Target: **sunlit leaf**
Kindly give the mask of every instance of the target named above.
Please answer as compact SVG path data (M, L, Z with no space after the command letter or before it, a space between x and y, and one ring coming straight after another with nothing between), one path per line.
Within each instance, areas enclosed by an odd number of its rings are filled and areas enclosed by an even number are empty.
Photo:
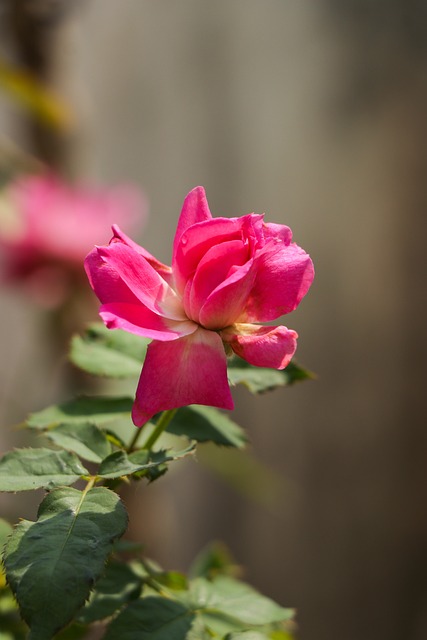
M0 459L0 491L11 492L31 490L43 487L52 487L58 485L70 485L77 481L82 475L87 475L88 471L82 465L79 459L72 453L65 451L56 451L44 448L28 448L26 449L17 449L6 454Z
M219 576L212 581L201 578L192 581L188 595L184 595L184 602L192 608L199 610L208 627L212 628L216 632L222 634L243 630L249 626L261 626L290 619L293 615L293 610L283 608L270 599L263 596L247 584L225 576Z
M295 382L313 378L315 375L292 362L283 370L279 371L274 369L252 366L241 358L235 357L229 362L228 369L228 378L231 384L243 384L251 393L256 394L272 390L278 387L293 385Z
M74 336L71 343L70 359L77 367L94 375L116 378L123 378L135 376L139 376L146 352L150 340L129 333L121 330L109 330L104 325L97 323L90 326L83 336Z
M9 522L2 518L0 518L0 549L2 548L6 541L7 537L11 534L13 530L12 526Z
M184 407L178 410L171 422L167 427L167 431L176 435L185 436L193 440L200 442L204 442L211 441L218 445L242 448L247 444L247 438L242 428L224 413L213 407L193 405L188 407Z
M84 459L93 462L99 462L111 453L111 445L107 437L99 428L92 424L88 423L83 423L79 424L64 424L57 427L46 432L45 436L58 446L75 453Z
M258 631L248 630L250 631L244 631L233 633L227 634L224 640L269 640L269 637L263 633Z
M4 546L9 535L12 533L13 529L9 522L0 517L0 554ZM0 598L3 596L2 590L6 584L6 580L2 565L0 564ZM2 601L0 600L0 617L3 610L2 607ZM1 634L0 639L1 640Z
M124 451L120 450L113 453L103 460L98 471L98 476L107 479L112 479L141 472L150 470L176 460L180 459L193 453L196 445L192 444L191 446L181 451L165 451L151 452L147 450L141 450L128 454Z
M127 397L82 396L74 400L51 406L41 411L30 414L26 423L28 427L38 429L43 429L55 427L61 424L91 423L99 426L109 423L117 418L130 415L134 399Z
M31 628L31 640L51 640L55 633L68 623L85 602L95 582L102 572L114 540L122 536L127 526L127 515L124 507L117 495L105 488L95 488L82 492L72 488L59 488L49 493L40 505L37 522L23 520L16 527L5 548L4 561L8 581L18 601L22 616Z

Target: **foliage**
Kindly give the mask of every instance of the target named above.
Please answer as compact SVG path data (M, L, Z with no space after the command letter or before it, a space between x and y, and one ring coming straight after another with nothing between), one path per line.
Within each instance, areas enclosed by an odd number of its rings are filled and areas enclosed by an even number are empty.
M61 403L31 414L24 425L42 440L42 445L13 450L0 458L0 491L25 491L42 488L46 491L35 521L21 520L14 528L0 519L0 544L4 545L4 574L0 574L0 620L5 640L26 638L28 624L30 640L69 640L84 638L90 625L102 623L105 628L104 640L143 638L185 640L221 639L228 640L287 640L292 610L283 608L239 580L237 566L222 546L212 546L196 559L188 578L179 572L166 572L141 556L137 546L130 561L127 545L117 544L127 528L127 513L118 493L123 482L159 479L177 460L193 457L197 444L208 442L237 451L243 449L247 440L244 430L219 409L196 405L160 414L155 422L135 432L131 442L126 444L111 431L118 419L130 420L133 399L126 396L84 396ZM72 339L70 360L85 371L105 377L132 377L139 374L146 350L146 341L121 331L109 332L100 324L90 326L83 336ZM308 378L310 374L294 364L287 373L255 368L236 358L229 363L229 378L236 384L244 384L253 394ZM183 445L174 450L156 443L165 430Z

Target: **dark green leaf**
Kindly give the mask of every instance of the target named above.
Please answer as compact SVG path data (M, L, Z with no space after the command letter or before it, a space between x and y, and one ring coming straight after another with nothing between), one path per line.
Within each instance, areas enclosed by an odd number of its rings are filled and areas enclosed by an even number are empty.
M71 343L70 359L78 367L94 375L119 378L139 376L149 340L120 330L109 330L103 325L98 323L90 326L83 337L74 336Z
M105 574L100 579L97 583L95 589L92 593L89 601L79 614L77 618L80 622L88 623L108 617L125 604L139 596L141 589L142 579L134 573L128 565L114 561L111 561L107 566Z
M118 496L105 488L96 488L82 492L72 488L60 488L49 493L40 505L36 522L22 521L17 525L5 548L4 561L8 581L18 601L22 616L31 628L31 640L51 640L54 634L68 623L86 600L94 583L102 572L114 540L123 535L127 525L127 514Z
M83 639L87 640L87 627L84 625L76 623L73 623L65 629L55 636L55 640L79 640Z
M294 384L295 382L313 378L313 374L292 361L285 369L280 371L274 369L252 366L241 358L235 357L229 362L228 369L228 377L231 384L244 384L252 394L260 393L283 386L288 386Z
M134 640L138 637L138 640L186 640L195 618L194 613L185 606L177 602L161 597L150 596L132 603L121 612L108 628L103 640Z
M134 399L127 397L84 396L58 405L54 405L35 413L30 414L26 424L31 428L39 429L43 429L55 427L61 424L76 424L89 422L96 425L103 425L120 417L129 415L131 411Z
M151 452L147 450L141 450L128 454L124 451L120 450L113 453L103 460L98 471L98 476L108 479L112 479L144 471L148 471L165 464L184 457L193 453L196 445L192 444L191 446L179 452L169 451L165 451Z
M195 405L179 409L171 422L167 427L167 431L176 435L185 436L193 440L200 442L204 442L211 441L218 445L228 446L240 448L244 447L247 441L246 436L242 428L229 418L227 415L215 408L211 407Z
M138 555L142 552L144 548L144 544L138 542L127 540L119 540L114 546L114 553L119 555L122 554L134 554Z
M46 436L58 446L75 453L86 460L93 462L99 462L111 453L111 445L106 436L99 428L90 423L82 423L80 424L64 424L57 427L46 432Z
M82 475L87 475L88 471L82 465L79 459L72 453L65 451L56 451L44 448L17 449L8 453L0 459L0 491L11 492L30 490L46 487L50 488L57 485L70 485L77 481Z

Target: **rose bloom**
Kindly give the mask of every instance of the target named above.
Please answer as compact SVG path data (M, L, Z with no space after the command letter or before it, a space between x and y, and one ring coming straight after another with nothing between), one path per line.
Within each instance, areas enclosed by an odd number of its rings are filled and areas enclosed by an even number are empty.
M288 365L296 349L297 333L283 326L263 326L257 323L271 321L295 309L311 285L314 275L312 262L308 254L293 242L291 231L287 226L264 222L264 215L251 214L234 218L212 218L203 187L196 187L186 197L178 223L173 245L172 266L165 266L113 225L113 239L108 246L96 247L86 258L85 266L91 285L102 304L100 314L108 328L119 328L151 339L141 374L132 413L134 424L140 427L157 412L198 403L232 410L233 404L227 377L226 350L231 350L253 365L283 369Z
M90 188L66 184L59 177L50 174L21 177L0 192L0 246L2 254L1 267L1 278L8 283L21 282L39 302L46 306L55 306L63 302L73 287L82 282L84 274L82 264L86 255L113 222L118 222L127 228L132 228L145 214L146 206L142 196L135 187L126 185L109 188Z

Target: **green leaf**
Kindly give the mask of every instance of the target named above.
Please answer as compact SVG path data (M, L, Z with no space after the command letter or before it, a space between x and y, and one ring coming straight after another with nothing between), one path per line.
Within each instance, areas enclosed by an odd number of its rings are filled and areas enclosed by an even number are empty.
M283 370L279 371L274 369L252 366L241 358L235 357L229 362L228 369L228 379L231 384L244 384L252 394L262 393L283 386L288 386L294 384L295 382L314 378L314 374L292 362Z
M22 521L17 525L5 548L4 561L8 581L17 599L23 618L31 628L30 640L51 640L55 633L67 624L84 603L93 585L103 570L114 541L123 534L127 526L127 516L125 508L116 494L104 488L95 488L82 492L72 488L59 488L49 493L40 505L36 522Z
M212 640L212 638L219 640L219 636L217 634L213 635L211 631L207 629L201 617L196 617L190 630L186 637L186 640Z
M89 601L79 614L76 620L87 624L111 616L114 612L125 604L139 596L141 590L142 578L136 575L128 565L115 561L111 561L107 566L105 574L98 581Z
M154 575L154 580L161 585L173 591L180 591L188 589L188 583L187 579L185 575L179 572L175 571L169 571L167 572L159 572Z
M121 330L109 330L104 325L97 323L90 326L83 337L79 336L74 336L71 343L70 359L77 367L94 375L116 378L123 378L135 376L139 376L142 364L145 358L146 350L150 340L129 333Z
M169 433L190 438L199 442L204 442L211 441L218 445L242 448L246 445L247 441L246 436L242 428L225 414L217 409L212 407L192 405L178 410L173 419L166 429Z
M191 454L195 451L195 444L193 444L180 452L170 451L165 451L151 452L147 450L139 450L129 454L122 450L114 452L102 461L98 471L98 476L108 479L112 479L134 474L150 470Z
M84 423L80 424L64 424L57 427L46 432L46 436L58 446L65 449L73 452L84 459L93 462L99 462L111 453L112 447L105 434L97 427L90 423Z
M211 579L218 575L235 575L239 572L239 568L232 557L228 548L222 542L212 542L197 555L192 564L189 571L189 575L194 578L201 577Z
M135 565L139 574L147 584L155 582L157 583L159 587L165 587L170 590L175 591L184 591L188 590L188 581L185 575L176 571L163 571L159 565L152 560L146 558Z
M135 640L136 637L140 640L186 640L188 634L195 619L194 613L182 604L168 599L154 596L150 596L132 603L121 612L108 628L103 640Z
M12 533L13 529L10 523L4 519L0 517L0 548L1 550L6 541L8 536ZM0 585L1 587L1 583L0 581Z
M212 581L201 578L192 581L186 602L191 608L200 609L207 625L217 632L222 633L243 630L249 626L260 626L288 620L293 616L293 610L283 608L270 599L260 594L247 584L225 576L219 576Z
M269 632L268 636L269 640L296 640L293 634L291 634L288 630L280 629L273 629L275 630Z
M76 399L57 405L53 405L41 411L30 414L26 423L28 427L36 429L45 429L55 427L61 424L79 424L89 422L98 426L107 424L119 417L126 416L130 414L133 404L133 399L129 397L82 396Z
M88 630L86 626L77 623L73 623L65 629L55 636L55 640L79 640L88 638L87 634Z
M80 460L73 454L66 451L55 451L45 448L29 449L17 449L8 453L0 459L0 491L11 492L30 490L46 487L50 488L56 485L70 485L77 481L82 475L87 475L88 471L81 464Z
M284 496L283 478L267 465L256 459L252 451L244 451L237 449L219 449L213 445L207 445L198 452L198 459L207 468L213 471L230 486L246 498L257 503L276 513L282 503Z

